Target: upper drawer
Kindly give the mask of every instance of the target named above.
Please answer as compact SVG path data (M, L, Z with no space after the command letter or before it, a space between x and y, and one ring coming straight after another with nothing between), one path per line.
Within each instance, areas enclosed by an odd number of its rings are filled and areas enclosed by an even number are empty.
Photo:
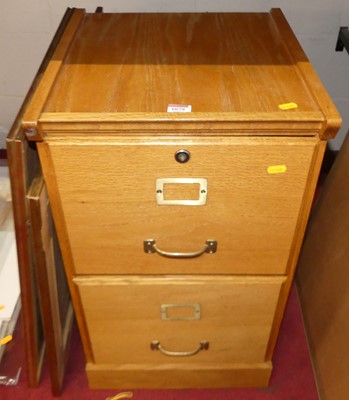
M56 181L50 183L51 193L59 198L76 273L81 274L168 274L185 273L284 274L295 231L314 151L318 140L314 138L194 138L190 139L160 138L134 138L126 137L121 139L95 139L82 142L76 139L69 141L52 140L48 142L54 170L50 172L50 179L55 172ZM154 239L159 249L171 253L201 252L207 240L217 241L217 251L213 254L205 254L194 258L171 258L144 252L144 240ZM176 161L175 153L182 148L190 153L190 159L183 163ZM172 200L193 200L194 205L172 204ZM187 178L193 178L195 183L187 183ZM177 183L173 178L181 179Z

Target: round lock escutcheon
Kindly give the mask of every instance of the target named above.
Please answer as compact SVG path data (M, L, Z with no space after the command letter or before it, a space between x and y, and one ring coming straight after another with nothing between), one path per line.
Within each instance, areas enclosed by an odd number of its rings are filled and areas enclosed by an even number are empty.
M186 150L182 149L181 149L177 151L176 150L175 156L175 160L180 163L185 163L189 161L190 157L190 152Z

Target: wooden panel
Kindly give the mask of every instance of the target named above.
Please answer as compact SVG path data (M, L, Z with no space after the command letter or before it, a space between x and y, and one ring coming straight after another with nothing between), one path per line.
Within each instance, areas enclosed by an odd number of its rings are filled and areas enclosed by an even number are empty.
M29 386L34 387L38 385L40 377L45 348L42 321L39 307L38 290L35 276L33 246L31 234L29 227L30 223L29 210L26 195L34 177L40 168L39 160L35 143L27 143L22 126L22 118L28 106L45 71L60 38L72 14L72 8L67 10L28 92L15 120L7 138L7 154L10 174L16 236L20 282L21 286L22 316L23 321L28 380Z
M68 132L72 129L84 133L94 131L122 132L126 129L140 131L147 125L147 129L155 131L184 131L204 129L212 133L224 130L228 133L249 132L257 127L259 132L269 130L268 134L281 135L286 133L297 136L301 129L305 135L319 134L322 138L333 137L341 122L339 115L298 43L280 10L275 9L268 13L177 13L85 14L83 10L76 10L72 24L67 31L51 64L49 73L45 75L37 95L23 121L26 128L37 127L30 140L40 140L50 131ZM192 113L167 113L167 106L172 103L192 105ZM291 102L297 105L295 109L284 111L278 105Z
M69 348L69 342L73 318L73 312L61 257L54 232L51 214L45 186L42 177L38 176L33 180L27 196L29 200L31 223L31 228L33 239L36 274L37 279L45 338L47 349L52 389L53 394L57 396L62 392L65 364L67 355Z
M56 182L55 173L50 155L48 151L48 145L44 142L38 142L37 144L45 182L49 195L55 226L66 273L67 273L68 283L76 317L79 328L81 334L81 338L87 362L91 362L92 358L90 344L86 335L86 328L83 314L83 310L77 293L76 286L72 283L73 269L72 254L68 238L66 234L66 229L64 217L60 205L60 198Z
M308 61L303 53L301 59L293 60L270 14L266 13L209 13L185 14L147 13L143 14L87 14L73 40L70 51L65 58L49 99L45 107L46 112L146 112L166 112L168 103L191 104L193 112L267 112L278 111L279 104L295 101L301 111L314 111L319 109L297 69L297 61Z
M20 118L22 111L20 111L12 127L9 135L7 139L7 153L11 184L12 202L14 217L19 274L21 290L21 317L23 322L28 385L31 387L37 387L40 379L45 352L45 343L36 281L35 276L33 247L31 233L29 227L28 221L30 221L28 205L26 199L26 193L30 186L32 180L39 167L39 161L35 144L29 144L26 140L20 125Z
M305 192L304 193L302 208L299 217L296 231L290 254L288 273L287 281L285 283L282 288L273 327L273 334L272 334L268 349L268 356L271 357L277 341L277 337L291 288L296 268L300 250L301 248L313 200L323 158L326 147L326 141L320 141L316 147L311 165Z
M349 350L348 346L349 324L348 320L349 310L349 276L348 271L349 249L349 190L348 186L349 178L349 135L348 135L333 166L312 212L298 264L297 281L303 315L315 371L320 396L322 400L332 399L343 400L347 399L349 391L348 371L349 367Z
M94 357L95 364L151 364L155 365L184 363L185 364L200 363L204 365L219 363L264 363L265 355L280 289L285 278L268 277L196 277L192 276L184 277L167 276L163 277L136 277L126 276L118 278L114 277L74 278L77 283L83 306ZM169 314L169 321L161 318L161 308L163 304L181 305L182 310L185 305L199 304L201 314L199 319L176 320ZM151 350L150 343L157 339L166 350L177 352L190 352L196 350L201 341L209 341L209 349L188 357L167 356L158 351ZM182 318L188 318L188 314L181 310Z
M75 273L92 274L132 273L137 274L160 273L193 273L282 274L286 272L288 259L317 139L255 138L178 140L152 139L144 140L125 137L121 140L100 140L65 143L59 140L48 142L53 162L49 179L55 178L59 196L55 196L55 201L60 200L72 254ZM207 204L201 206L161 206L156 203L156 178L183 177L206 178L208 182ZM143 250L143 240L155 239L159 247L169 252L192 252L202 248L207 239L218 240L218 251L214 254L205 254L200 258L182 260L166 259L155 254L146 254ZM192 155L188 163L180 164L175 161L174 154L180 147L189 150ZM286 172L274 173L280 165L286 168Z
M268 385L272 369L272 363L270 362L255 364L217 364L207 367L200 364L190 364L166 365L156 366L147 364L119 366L107 364L99 365L88 363L86 369L90 388L101 389L116 388L121 389L138 388L142 389L147 388L151 389L158 388L210 388L265 387Z
M12 129L11 135L7 140L7 150L11 183L12 201L14 216L16 239L19 273L21 289L22 312L26 357L26 364L28 375L28 383L30 387L37 387L40 378L45 348L41 315L39 307L39 303L37 285L35 277L33 247L31 233L27 223L30 219L27 205L26 196L34 174L39 166L39 162L36 150L34 146L28 144L19 126L15 124Z

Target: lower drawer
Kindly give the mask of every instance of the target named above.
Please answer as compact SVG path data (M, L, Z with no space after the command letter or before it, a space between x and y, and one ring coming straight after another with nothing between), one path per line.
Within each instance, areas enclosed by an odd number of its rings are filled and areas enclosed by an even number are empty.
M145 277L123 276L119 277L78 277L74 279L79 291L84 312L95 364L166 364L199 363L203 365L213 363L259 363L264 361L272 324L284 277L220 277L206 276L202 277L188 276Z

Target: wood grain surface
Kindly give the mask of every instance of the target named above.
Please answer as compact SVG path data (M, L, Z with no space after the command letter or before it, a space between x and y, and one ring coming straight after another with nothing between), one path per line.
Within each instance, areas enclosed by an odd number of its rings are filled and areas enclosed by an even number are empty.
M58 396L62 393L65 368L69 349L71 330L74 316L71 302L64 268L55 233L46 189L41 174L40 174L33 179L27 195L30 210L31 224L31 229L33 240L33 246L35 261L35 271L38 287L38 292L40 299L40 305L44 331L49 369L53 395Z
M92 14L77 10L39 86L36 96L23 120L24 129L33 128L31 140L36 140L85 353L90 384L94 387L202 387L268 385L272 356L304 233L327 138L333 137L340 125L340 117L280 10L275 9L268 13L206 13ZM157 178L194 178L207 180L206 202L197 206L157 204ZM162 303L183 304L199 303L202 308L202 318L198 321L162 321L158 313ZM172 253L198 252L208 240L217 240L217 252L190 259L170 258L144 252L143 241L153 239L161 250ZM169 361L161 352L149 350L151 340L159 340L169 351L192 351L202 339L212 341L212 347L185 361ZM194 200L198 195L198 186L178 183L163 186L164 199ZM166 111L169 104L191 105L192 112L174 113ZM190 152L190 160L182 165L173 156L180 148ZM280 106L289 103L295 106L283 110Z
M191 104L194 112L255 112L278 111L278 104L296 102L302 111L314 111L318 108L285 45L270 14L248 13L241 15L237 13L175 14L150 14L109 14L87 15L73 41L69 53L65 59L54 85L52 93L45 107L45 112L166 112L168 104Z
M200 363L204 364L227 363L261 363L265 361L265 355L281 285L285 277L218 277L212 276L202 277L198 276L134 277L130 276L114 277L96 277L74 278L78 286L84 308L95 364L157 364ZM195 320L165 320L161 318L160 308L161 304L172 304L183 305L198 303L201 311L200 318ZM201 341L209 341L209 348L191 356L167 356L158 351L151 350L150 344L154 340L158 340L166 350L177 352L194 351Z
M318 140L313 138L254 138L168 139L156 140L152 138L140 139L125 137L121 140L72 142L50 141L49 148L52 164L51 173L57 181L50 183L57 186L60 195L54 197L63 211L60 223L65 225L72 256L74 273L83 274L148 274L155 273L160 274L195 273L286 274L288 258L299 215L314 150ZM208 187L207 202L202 206L178 206L158 205L156 199L156 178L206 178ZM200 250L209 239L218 240L218 251L214 254L205 254L199 258L182 260L166 259L156 254L146 254L143 250L143 240L155 239L161 249L173 252L190 252ZM180 165L174 158L176 150L186 148L191 154L190 162ZM281 173L268 173L268 167L285 166L286 171Z
M85 130L93 131L99 123L99 130L116 131L131 117L134 129L142 129L137 120L144 122L160 121L169 124L168 129L177 130L179 119L183 123L178 129L194 129L189 122L198 120L206 130L212 128L212 122L222 129L248 130L248 120L263 125L269 120L268 129L281 134L279 123L283 121L283 128L297 135L294 125L313 135L317 133L324 138L333 136L339 127L341 119L336 109L297 41L280 10L275 9L270 13L203 13L89 14L81 10L75 10L74 17L51 62L32 104L24 118L24 127L37 129L37 133L30 140L39 140L52 130L64 131L67 126L56 122L76 122L74 131L83 125ZM174 118L167 111L168 104L191 105L193 112ZM297 108L281 110L279 106L288 103L295 103ZM236 125L243 115L245 122L241 125ZM298 125L301 120L304 127Z
M349 391L349 382L347 378L347 372L349 368L349 350L347 345L349 329L348 315L349 309L349 297L348 293L349 279L348 269L349 251L348 243L349 235L349 189L347 184L349 177L349 134L345 140L315 204L311 214L299 260L297 272L297 283L305 326L314 367L320 398L324 400L329 399L345 400Z

